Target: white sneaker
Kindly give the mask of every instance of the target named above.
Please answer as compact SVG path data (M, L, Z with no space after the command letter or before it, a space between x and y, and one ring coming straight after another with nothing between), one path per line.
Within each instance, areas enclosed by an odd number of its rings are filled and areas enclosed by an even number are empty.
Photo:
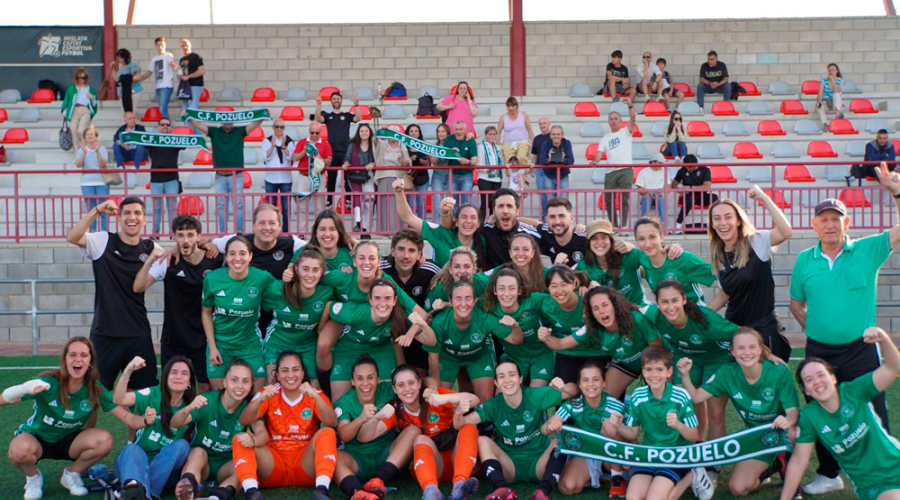
M43 477L41 471L38 469L36 476L26 476L26 482L25 487L24 500L38 500L42 498Z
M66 468L63 473L60 480L60 484L74 496L84 496L88 494L88 490L84 485L80 474L72 472L67 468Z
M813 481L802 487L803 492L811 495L822 494L834 491L839 491L844 489L844 485L840 476L833 478L829 478L822 475L818 475Z
M691 487L694 494L699 500L712 500L715 488L715 484L711 481L705 468L700 467L693 469L693 479Z

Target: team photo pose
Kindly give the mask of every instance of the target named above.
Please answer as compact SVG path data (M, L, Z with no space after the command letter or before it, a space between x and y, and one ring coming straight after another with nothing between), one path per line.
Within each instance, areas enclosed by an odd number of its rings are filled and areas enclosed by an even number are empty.
M460 246L452 250L448 261L432 279L427 295L426 304L430 310L439 310L445 307L450 297L449 291L455 283L462 282L472 283L476 297L481 297L491 278L486 274L479 272L477 256L476 252L466 247Z
M347 231L339 214L331 209L325 209L317 215L311 230L311 235L308 247L317 249L325 259L327 271L348 269L353 267L353 259L350 253L357 243ZM294 254L292 261L297 261L300 251Z
M664 251L663 245L664 239L663 225L660 220L654 217L642 217L636 222L634 227L637 246L645 255L640 263L644 270L644 275L651 290L655 290L659 283L666 279L675 279L683 284L688 300L696 304L705 305L703 291L701 285L710 286L715 283L716 277L712 274L710 264L688 251L682 251L678 258L674 259Z
M623 294L629 301L642 307L647 305L644 298L644 292L641 285L640 274L641 262L644 255L640 250L635 250L634 246L614 237L612 225L608 220L597 219L588 223L586 233L586 247L584 251L584 259L578 262L575 267L576 271L584 272L590 281L599 285L613 287ZM680 255L680 246L670 245L667 251L673 259ZM677 255L670 254L677 248Z
M547 286L545 282L545 277L548 271L544 267L542 262L540 249L537 242L534 237L526 233L518 233L513 235L510 239L509 261L521 275L524 281L525 289L531 292L547 292ZM499 268L493 268L495 269L487 272L488 275Z

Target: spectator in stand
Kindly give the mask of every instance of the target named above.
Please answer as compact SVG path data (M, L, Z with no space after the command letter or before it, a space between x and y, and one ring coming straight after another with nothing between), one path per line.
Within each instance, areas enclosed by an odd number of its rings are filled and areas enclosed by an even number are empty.
M202 57L193 52L190 40L186 39L182 39L179 44L183 54L179 61L179 71L177 77L179 81L187 81L191 89L191 100L181 100L183 111L187 109L198 109L200 97L202 93L204 85L204 81L205 69ZM195 128L195 133L199 133L199 130Z
M467 132L467 126L465 122L460 120L455 122L453 126L453 134L444 139L441 145L448 148L455 149L460 153L460 158L456 160L449 160L448 165L452 167L457 167L461 166L474 167L478 165L478 154L476 141ZM473 168L451 169L450 179L452 180L451 189L456 192L457 203L461 204L469 202L470 194L474 189L473 178ZM462 192L467 194L458 194Z
M135 106L140 100L142 89L141 69L132 59L130 51L124 48L120 48L116 53L116 58L110 67L110 79L113 79L113 72L115 72L115 79L117 82L117 92L120 96L124 112L133 112Z
M844 84L840 70L837 64L832 63L827 66L828 76L821 79L819 90L817 97L817 108L820 119L824 129L828 130L828 122L826 118L826 113L829 108L833 109L836 118L843 118L842 103L842 89Z
M685 96L683 92L671 86L672 82L671 76L666 69L667 61L663 58L658 58L656 64L664 78L660 80L661 89L660 94L665 103L668 110L669 106L670 95L677 98L675 109L679 107Z
M397 170L375 170L374 177L377 191L383 194L382 200L377 203L379 223L379 230L392 233L398 230L398 218L396 206L389 197L393 190L392 186L395 180L403 178L403 171L399 168L411 166L411 164L407 148L398 141L393 139L386 140L376 140L375 153L375 162L378 167L395 167Z
M228 199L233 198L236 227L236 233L243 233L244 224L243 195L243 180L244 158L243 149L245 137L261 125L262 119L253 122L245 126L236 126L232 123L225 123L220 127L210 127L192 118L188 120L197 130L210 137L214 169L231 169L227 170L216 171L215 178L215 183L218 229L220 233L228 233Z
M718 60L716 51L710 51L707 55L707 62L702 65L700 69L699 82L697 86L697 103L702 110L704 103L704 95L707 93L723 93L723 101L728 101L731 97L731 87L727 68L725 64Z
M456 94L447 96L437 106L438 111L442 112L447 111L447 117L444 123L453 124L462 121L466 127L465 139L473 139L475 136L474 117L478 115L479 110L473 96L469 90L468 82L460 81L456 87Z
M563 126L555 125L550 128L550 141L543 143L537 161L537 165L551 165L555 168L544 168L545 176L544 180L545 190L552 192L548 194L554 197L567 195L561 192L569 190L569 176L571 169L561 166L566 165L574 165L575 159L571 142L564 138ZM548 208L547 204L542 203L542 216L546 218Z
M504 163L503 155L498 142L499 133L497 127L489 126L484 131L485 136L478 144L478 165L502 167ZM493 205L494 192L502 186L503 168L494 168L479 171L478 190L489 194L479 196L479 209L482 220L486 219L487 207Z
M91 121L98 109L98 99L96 90L90 85L88 72L83 67L79 67L74 73L73 82L66 89L64 98L61 107L61 113L68 123L73 137L73 148L78 149L82 147L82 139L87 128L91 126Z
M429 169L415 169L408 172L413 181L412 188L407 187L407 190L413 190L419 192L424 192L429 190ZM415 212L420 219L425 219L426 215L426 194L419 195L407 195L407 201L411 207L415 207ZM412 166L426 167L430 167L430 157L411 148L407 148ZM416 124L409 124L406 129L406 134L416 139L424 141L420 126Z
M651 156L649 163L651 167L642 169L638 174L635 184L640 198L640 214L643 218L651 208L655 207L660 220L665 224L666 210L665 194L663 190L665 185L665 173L662 167L665 162L664 156L660 153L656 153Z
M896 157L896 152L894 144L889 140L888 131L885 129L880 129L876 135L876 139L866 144L864 161L886 161L892 170L897 170ZM876 178L875 165L865 165L864 168L865 173L863 177L869 177Z
M707 207L718 200L718 196L708 191L711 187L711 172L708 167L697 165L697 158L691 154L687 154L683 160L684 166L678 170L670 185L670 189L678 189L680 185L689 190L683 194L683 206L676 219L677 227L681 228L688 213L695 207Z
M344 171L344 178L348 180L350 187L349 191L358 193L362 192L371 193L375 192L373 170L375 166L375 154L377 141L369 124L363 123L358 128L348 147L342 167ZM368 194L364 196L354 195L350 197L353 210L354 231L363 233L361 238L366 239L370 238L369 232L371 225L371 213L372 195ZM348 167L365 167L366 171L358 170L348 170Z
M663 94L662 90L666 86L665 79L659 67L652 62L652 55L649 51L642 54L642 63L637 66L637 92L647 97L648 101L653 101L661 99ZM657 95L656 100L652 97L653 92Z
M436 168L432 170L431 183L431 190L435 193L432 197L432 206L434 221L438 224L440 221L439 208L441 199L446 196L450 186L449 181L450 175L448 169L438 169ZM436 145L443 146L445 141L452 135L452 131L446 123L442 123L437 126L436 133L437 138ZM442 159L437 157L430 157L431 165L435 167L444 167L449 166L449 160Z
M164 195L167 212L168 221L172 222L175 217L176 197L180 192L180 181L178 172L154 172L160 169L178 169L178 154L184 148L154 147L146 147L151 161L150 187L152 195ZM162 214L162 200L158 197L153 197L154 223L154 234L159 235L161 230ZM171 134L171 120L163 117L157 124L157 131L162 134Z
M107 151L100 141L98 132L93 126L89 126L84 132L79 143L80 145L76 153L75 166L86 170L95 170L107 168L107 161L108 155ZM81 190L84 197L87 210L92 213L101 201L107 198L110 192L110 187L104 181L102 174L98 172L86 173L81 175ZM106 214L98 213L101 231L106 231L108 227ZM94 220L90 226L91 231L97 231L97 224Z
M611 112L608 117L610 132L601 139L597 154L591 162L591 166L595 167L605 152L607 156L607 163L613 165L627 165L633 163L632 152L632 136L635 125L636 115L631 98L626 98L622 101L629 107L629 120L626 128L622 128L622 116L617 112ZM607 191L604 196L608 218L613 224L614 228L627 228L628 224L630 192L621 192L621 217L617 216L613 191ZM605 190L632 189L633 168L619 166L606 169Z
M265 168L270 169L265 172L265 193L282 193L281 196L268 196L268 203L280 207L282 212L282 226L285 232L290 232L289 216L292 194L292 159L296 142L291 138L285 135L285 122L279 118L273 121L273 134L263 140L261 147Z
M350 138L349 131L352 123L359 122L362 118L361 110L357 94L353 94L353 102L356 108L355 113L341 112L342 100L342 94L338 92L332 92L330 99L333 110L327 113L321 110L322 98L318 94L316 98L316 109L311 119L321 124L326 125L328 133L328 141L331 151L333 160L331 164L337 166L343 165ZM335 192L338 171L329 171L327 175L327 182L326 189L329 194ZM332 208L332 197L326 197L326 208ZM345 178L344 185L344 190L349 190L349 185Z
M152 59L147 71L141 77L141 81L148 79L152 76L155 84L155 91L161 114L163 118L169 119L168 105L170 101L173 90L173 81L178 65L174 62L174 57L171 53L166 51L166 41L164 37L159 37L155 39L157 51L157 55Z
M687 149L685 140L687 136L684 129L682 116L679 111L676 109L671 111L669 124L665 133L665 140L666 144L663 153L666 156L674 158L680 161L687 155Z
M608 63L606 67L606 79L603 89L597 94L602 94L604 89L612 98L614 103L620 99L620 94L625 96L632 102L636 96L636 90L630 86L630 81L628 68L622 64L623 54L621 50L616 50L611 54L612 62Z
M531 148L530 168L530 173L534 174L536 187L541 191L547 189L545 181L546 175L553 172L553 168L548 168L546 173L544 168L535 169L534 167L537 163L538 156L545 142L550 142L550 130L551 126L549 118L541 117L538 122L539 126L540 134L534 137ZM540 197L542 207L546 205L550 197L546 194L541 194Z
M501 116L497 127L498 137L502 137L502 145L503 157L507 159L514 156L518 158L518 164L528 164L531 147L535 137L529 117L526 112L520 111L518 102L515 97L509 97L506 102L507 113Z
M308 133L308 137L299 140L294 150L293 161L297 161L297 167L299 171L297 191L304 193L313 191L312 177L310 175L310 159L307 153L307 144L310 143L314 144L317 150L317 158L322 158L325 168L334 165L333 160L333 153L330 145L327 141L323 141L321 137L321 130L322 126L318 122L314 122L309 125ZM312 167L314 171L315 166L313 163Z
M136 119L135 114L131 111L124 112L124 124L119 127L114 136L113 150L115 163L117 168L124 168L125 161L133 161L135 169L139 167L141 162L147 160L147 155L144 146L140 145L130 145L122 143L120 136L123 132L145 132L146 130L144 126L136 123Z

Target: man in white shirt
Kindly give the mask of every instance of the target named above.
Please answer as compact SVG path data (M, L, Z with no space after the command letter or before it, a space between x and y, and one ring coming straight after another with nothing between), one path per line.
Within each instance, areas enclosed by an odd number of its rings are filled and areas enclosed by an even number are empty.
M665 183L665 173L663 168L664 158L662 154L657 152L651 155L650 167L642 169L638 174L635 184L640 198L640 216L645 216L651 207L655 205L659 217L661 221L665 222L666 211L665 196L663 190Z
M638 82L637 86L638 92L644 95L651 101L655 101L660 99L664 88L668 86L658 66L652 63L652 55L649 51L643 53L641 63L637 65L637 78ZM656 93L656 98L653 98L652 93Z
M619 229L628 227L629 202L629 192L616 193L617 197L621 197L621 217L617 216L613 193L608 190L628 190L632 189L633 173L633 168L627 165L633 164L632 153L632 135L635 125L636 116L632 100L626 97L621 101L629 107L629 120L626 127L622 129L622 116L614 111L608 114L608 122L611 132L603 137L600 141L598 150L590 165L595 168L605 152L607 156L607 164L614 165L606 169L604 199L608 216L614 227Z
M276 119L273 124L273 134L263 140L261 150L265 166L269 170L265 171L265 193L286 193L280 196L274 196L268 197L268 203L282 208L282 226L285 230L289 230L290 194L292 190L292 158L296 144L293 139L285 135L285 122L280 119Z
M161 114L163 118L169 119L168 106L173 90L173 82L175 71L178 67L177 63L174 60L174 56L170 52L166 52L166 41L164 37L159 37L155 39L157 51L157 55L152 59L147 71L141 76L141 80L146 80L153 75L155 86L155 91Z

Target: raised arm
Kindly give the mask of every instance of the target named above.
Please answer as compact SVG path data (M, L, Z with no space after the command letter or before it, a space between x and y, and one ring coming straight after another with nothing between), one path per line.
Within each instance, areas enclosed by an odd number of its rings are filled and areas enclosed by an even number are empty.
M338 423L337 429L338 437L344 442L352 441L357 435L363 424L364 424L374 417L377 411L375 405L369 404L364 405L362 413L355 419L351 421L347 420L343 420Z
M188 120L194 128L195 128L203 134L209 136L209 129L206 124L192 118L188 118Z
M264 120L260 119L252 122L246 126L246 132L248 135L253 131L258 128L262 125L263 121Z
M395 194L395 201L398 214L401 220L417 233L421 233L424 221L415 214L411 208L404 194L405 184L403 179L397 179L392 184Z
M325 119L321 112L322 100L321 95L317 95L316 100L316 106L315 111L312 117L311 116L312 120L317 122L323 124L325 123Z
M248 426L260 418L260 408L263 402L264 402L278 394L278 388L273 385L266 385L251 401L240 414L239 419L239 424L243 426Z
M897 378L900 373L900 354L887 333L879 327L868 327L863 334L863 340L867 343L871 344L878 343L882 356L882 365L873 372L873 382L879 391L885 391Z
M622 98L622 102L628 106L629 112L629 119L627 127L628 132L633 134L636 123L636 114L633 103L630 98Z
M784 242L792 236L793 230L790 223L784 213L762 189L758 185L754 185L748 193L749 197L754 200L761 201L772 219L774 227L770 234L770 242L772 246L776 246Z
M191 423L193 419L190 413L207 405L207 398L202 395L197 395L192 402L174 414L171 419L170 424L170 428L178 428Z
M113 398L113 403L126 407L132 407L135 403L135 396L134 392L128 391L128 386L130 378L134 371L138 370L146 366L145 360L139 356L135 356L128 364L123 371L114 389Z
M156 279L150 274L151 267L162 257L167 253L160 247L155 246L150 256L143 264L141 268L136 275L133 285L133 289L134 293L142 293L155 283L156 283Z
M86 234L96 218L103 214L114 216L118 213L118 208L113 200L107 200L92 209L74 225L67 235L67 241L84 249L87 244Z
M389 429L383 420L388 419L395 414L395 409L393 405L389 404L385 404L375 415L375 416L366 422L360 427L357 438L361 443L367 443L372 441L385 434Z
M695 387L690 379L689 375L692 364L692 360L689 358L681 358L677 364L677 368L682 377L682 386L690 395L694 404L699 404L704 402L713 397L713 395L701 388Z
M50 388L49 384L41 380L33 379L24 383L10 387L4 390L0 396L0 406L6 406L20 402L22 397L27 394L36 395Z
M893 250L900 244L900 174L890 171L889 167L886 162L881 162L881 164L875 168L876 174L883 188L889 192L894 198L896 211L898 218L898 224L893 226L889 231L890 248Z

